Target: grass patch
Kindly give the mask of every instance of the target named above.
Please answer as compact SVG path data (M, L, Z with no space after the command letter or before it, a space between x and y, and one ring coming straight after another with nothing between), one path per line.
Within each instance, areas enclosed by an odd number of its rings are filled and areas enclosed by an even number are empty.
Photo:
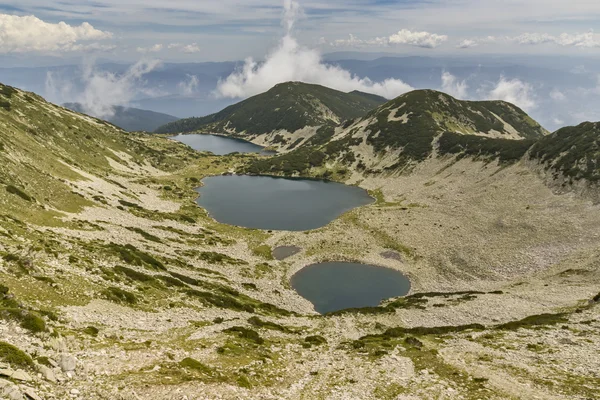
M82 332L86 334L95 337L97 337L99 333L99 329L93 326L87 326Z
M158 243L162 243L162 240L158 237L147 232L140 228L130 227L126 228L130 231L137 233L143 237L144 239Z
M526 329L532 329L545 326L549 326L568 322L567 314L563 313L557 314L541 314L537 315L529 316L523 319L517 321L513 321L503 324L496 326L496 329L503 330L516 330L521 328Z
M30 368L34 366L34 362L30 356L18 348L8 343L0 341L0 360L9 364L14 367L25 368Z
M303 347L308 348L314 346L319 346L327 344L327 340L322 336L318 335L313 335L311 336L307 336L304 340Z
M265 244L259 246L252 249L252 252L255 256L263 258L268 260L272 260L274 259L271 247Z
M192 358L188 357L179 362L179 366L186 369L195 371L206 375L211 376L215 375L215 371L211 368L200 362Z
M33 201L33 198L26 193L22 190L13 185L9 185L5 188L8 193L16 195L26 201L31 202Z
M101 292L101 294L111 301L118 303L123 303L127 304L132 305L137 303L137 298L134 294L124 290L117 287L109 287Z
M128 244L124 246L113 243L106 246L106 248L111 251L116 253L120 256L121 260L131 265L143 266L147 266L153 269L160 270L167 270L164 264L149 254L139 250L133 246Z
M260 335L256 331L247 328L236 326L224 330L223 332L236 334L239 338L250 341L259 345L264 344L264 339L260 337Z

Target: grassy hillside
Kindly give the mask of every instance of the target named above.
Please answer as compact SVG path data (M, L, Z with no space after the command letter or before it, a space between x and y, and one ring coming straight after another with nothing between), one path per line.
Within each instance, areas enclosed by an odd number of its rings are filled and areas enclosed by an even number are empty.
M0 165L0 201L5 207L4 212L10 212L14 216L35 217L38 222L59 216L61 211L74 212L92 204L73 191L69 181L89 179L88 174L103 176L118 165L131 170L153 167L170 170L180 167L185 161L170 156L146 144L142 136L127 133L107 122L92 118L46 102L39 96L0 84ZM193 152L186 150L184 158L196 156Z
M531 149L530 157L537 160L546 166L546 168L575 181L584 179L588 181L596 183L600 182L600 123L585 122L577 126L565 127L538 141Z
M110 116L107 121L127 131L132 132L141 131L148 132L152 132L161 126L179 120L179 118L166 114L129 107L115 106L114 108L114 115ZM65 107L80 113L85 113L85 111L81 104L75 103L66 103Z
M204 177L227 174L250 159L268 160L256 155L216 156L197 152L159 135L128 133L108 123L47 103L36 95L0 85L0 365L0 397L41 399L137 399L160 400L197 397L226 399L351 398L374 400L405 398L518 399L552 399L594 398L600 389L597 377L599 348L598 239L600 235L600 212L576 196L555 196L524 163L498 168L448 157L432 158L411 173L360 179L360 186L371 191L376 203L350 211L321 229L303 232L262 231L220 224L196 204L197 188ZM324 260L351 260L401 270L411 279L411 294L373 307L320 315L290 287L290 278L302 267ZM359 169L360 158L372 150L360 134L345 143L345 129L325 124L295 152L272 159L286 168L330 170L331 164ZM483 157L490 154L510 158L501 144L508 140L456 134L445 132L433 152ZM299 252L282 261L275 258L277 246L296 246ZM526 140L511 140L517 153ZM393 150L377 157L399 157Z
M277 85L267 92L250 98L227 108L215 114L200 118L185 119L169 124L157 129L157 133L175 133L199 131L218 133L228 133L240 135L259 135L268 133L278 130L293 132L308 126L318 126L329 123L337 124L345 120L361 117L370 110L385 102L385 98L360 92L344 93L318 85L314 85L297 82L290 82Z

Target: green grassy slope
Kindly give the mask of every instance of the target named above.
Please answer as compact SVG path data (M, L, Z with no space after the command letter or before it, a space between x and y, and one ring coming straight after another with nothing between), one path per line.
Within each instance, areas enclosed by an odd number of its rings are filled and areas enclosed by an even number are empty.
M227 108L215 114L200 118L185 119L171 123L157 129L156 133L175 133L201 131L220 133L225 133L259 135L282 129L292 132L307 126L318 126L327 123L338 123L345 120L357 118L364 115L370 110L385 102L385 98L360 92L344 93L321 86L295 82L290 82L277 85L267 92L250 98Z
M74 212L91 203L72 191L68 181L85 180L87 174L102 176L114 171L111 162L134 168L151 165L162 169L171 170L182 165L183 161L166 155L145 144L143 136L128 133L106 122L86 116L46 102L39 96L0 84L0 181L0 204L4 212L38 223L47 223L62 211Z
M338 162L346 166L369 172L382 172L371 169L370 165L392 153L398 154L394 162L386 166L385 170L395 170L424 160L434 153L441 155L447 154L499 160L503 162L513 162L519 160L536 140L547 135L547 131L516 106L502 101L460 101L446 94L431 90L417 90L401 96L376 108L363 117L344 124L342 132L334 132L333 128L324 127L305 144L304 148L267 160L255 160L247 171L255 173L279 172L286 173L302 173L312 168L322 166L327 162ZM373 155L360 154L356 147L366 145L370 147Z
M530 157L537 160L555 172L573 180L579 180L584 179L596 183L600 182L600 123L585 122L577 126L565 127L538 141L531 149Z

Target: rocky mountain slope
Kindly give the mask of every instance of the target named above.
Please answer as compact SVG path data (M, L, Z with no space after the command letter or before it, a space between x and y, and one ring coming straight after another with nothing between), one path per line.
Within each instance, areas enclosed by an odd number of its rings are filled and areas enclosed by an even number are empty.
M473 157L498 158L504 161L512 161L520 159L536 139L544 137L548 132L515 105L500 101L471 102L457 100L446 94L431 90L418 90L403 95L371 111L364 117L349 121L340 127L324 126L314 136L302 143L302 148L270 160L257 160L250 168L250 172L273 172L283 170L287 173L301 173L311 168L320 167L328 163L337 163L352 170L371 173L391 172L409 168L433 155L458 154L468 155Z
M115 106L113 109L114 114L107 119L107 121L127 131L132 132L140 131L149 132L153 132L158 128L166 124L179 120L179 118L166 114L136 108L119 106ZM85 113L85 109L81 104L75 103L68 103L63 106L79 113Z
M112 125L48 103L36 95L0 85L0 384L0 398L113 400L148 399L376 399L552 399L594 398L598 392L600 312L600 209L582 196L557 194L524 162L500 163L496 159L463 152L416 162L410 173L366 175L349 172L344 179L367 189L378 201L347 213L327 226L308 232L266 232L219 224L194 203L202 177L227 173L246 164L257 155L216 156L197 152L160 136L125 132ZM401 270L411 279L411 294L371 308L321 316L289 286L290 277L304 266L324 260L350 260ZM272 248L294 244L301 251L284 260L273 259ZM306 149L330 142L329 132L321 132Z
M158 128L157 133L178 133L195 132L218 133L241 137L252 140L260 136L269 135L273 144L279 144L290 139L288 136L300 130L317 127L327 124L337 125L343 121L363 116L369 111L386 101L381 97L356 91L349 93L345 93L321 86L295 82L290 82L277 85L266 92L226 108L220 112L205 117L185 119Z

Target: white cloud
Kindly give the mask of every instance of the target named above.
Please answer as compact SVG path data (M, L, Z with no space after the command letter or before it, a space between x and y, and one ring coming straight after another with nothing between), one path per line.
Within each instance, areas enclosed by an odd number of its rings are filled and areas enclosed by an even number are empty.
M201 50L197 43L188 44L176 43L172 43L168 45L168 49L175 49L187 54L192 54L200 52Z
M150 53L155 53L160 52L163 48L164 46L161 44L155 44L155 45L148 47L137 47L136 51L143 54Z
M476 40L470 39L465 39L459 43L457 47L460 48L465 49L475 47L479 45L479 44Z
M183 81L178 84L178 87L182 94L186 96L190 96L192 95L197 91L199 83L197 76L193 75L187 75L187 80Z
M45 22L34 16L19 16L0 14L0 53L10 53L72 51L79 51L94 48L76 43L81 41L100 40L108 39L112 37L111 33L98 30L85 21L79 26L72 26L62 22L55 24Z
M550 96L553 100L558 101L562 101L566 100L566 97L564 93L563 93L559 90L555 88L551 91Z
M114 115L114 106L126 106L140 93L148 94L146 88L143 87L143 76L150 72L160 65L160 60L142 60L132 66L124 73L120 75L104 71L97 71L93 64L88 64L83 67L81 79L84 85L83 91L76 93L72 76L65 80L49 71L46 78L46 93L55 101L64 102L68 101L80 103L87 114L106 119Z
M448 36L425 32L414 32L404 29L389 37L389 44L404 44L426 48L434 48L440 46L444 42L448 40Z
M493 36L486 36L488 37L484 37L470 38L462 40L457 46L458 48L465 49L476 47L482 44L486 44L495 42L499 39Z
M510 39L509 40L519 44L535 45L551 43L566 47L592 48L596 47L600 47L600 41L597 36L592 31L587 33L577 33L573 34L563 33L558 36L551 35L547 33L525 33Z
M442 91L456 98L461 99L466 99L468 95L467 93L468 87L466 81L459 81L455 76L448 72L444 71L441 76L442 84Z
M302 10L299 3L294 0L284 0L284 6L282 24L286 29L288 34L290 34L293 28L296 21L302 14Z
M414 32L404 29L388 37L378 37L370 39L361 39L352 34L350 34L348 39L339 39L330 43L331 46L338 47L352 47L375 46L407 45L424 48L434 48L439 46L444 42L448 40L448 36L435 34L427 32Z
M487 95L488 100L503 100L514 104L527 111L531 110L537 107L537 105L534 99L533 89L531 85L518 79L513 79L509 80L502 76L495 87Z
M374 82L368 78L361 78L354 75L338 66L326 64L322 61L321 55L318 51L301 46L289 31L294 26L294 20L289 15L297 16L301 12L292 5L296 2L285 1L284 25L288 28L288 33L283 37L278 46L269 53L264 62L259 63L250 58L246 60L243 67L218 83L215 93L220 97L243 98L258 94L267 91L277 84L290 81L298 81L322 85L345 92L356 90L377 94L387 98L393 98L413 89L411 86L398 79L387 79L381 82Z

